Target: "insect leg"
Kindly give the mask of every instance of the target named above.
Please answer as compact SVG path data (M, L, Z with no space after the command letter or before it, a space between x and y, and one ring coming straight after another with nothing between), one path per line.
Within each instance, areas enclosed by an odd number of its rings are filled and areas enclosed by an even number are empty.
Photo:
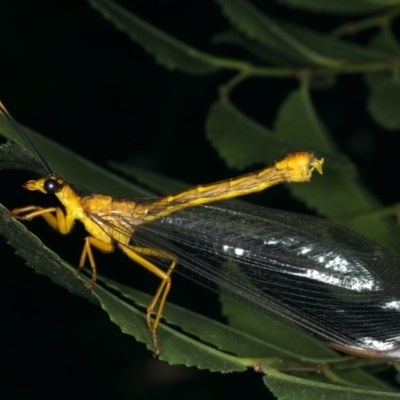
M175 256L169 253L141 247L129 246L120 244L118 245L125 254L131 259L136 262L161 279L161 283L156 293L147 309L147 324L151 332L155 351L155 355L159 355L160 349L158 344L156 332L166 301L166 299L171 287L171 275L176 265L177 261ZM172 261L167 271L164 271L146 259L142 255L162 258ZM152 320L152 316L155 306L159 301L159 305L154 322Z
M152 249L140 247L132 246L130 248L140 254L159 258L163 258L172 261L168 269L165 273L169 279L163 279L152 301L148 307L147 312L147 318L149 327L155 330L159 323L166 300L171 284L170 276L175 268L177 261L176 257L169 253L158 251ZM160 298L160 302L159 311L157 312L155 321L151 324L151 316L156 305Z
M86 257L89 259L90 267L91 265L92 273L91 280L88 286L90 290L93 288L96 281L97 275L97 270L93 255L91 250L91 246L93 246L99 250L105 253L110 253L114 250L114 246L111 241L107 243L96 238L89 236L84 239L85 242L80 260L79 269L83 268L85 263Z
M71 229L73 224L73 220L67 219L63 211L58 207L43 208L38 206L26 206L28 207L18 208L11 211L11 215L15 218L22 220L30 220L36 217L40 216L44 218L48 224L58 231L62 234L67 234ZM22 215L24 213L28 214Z

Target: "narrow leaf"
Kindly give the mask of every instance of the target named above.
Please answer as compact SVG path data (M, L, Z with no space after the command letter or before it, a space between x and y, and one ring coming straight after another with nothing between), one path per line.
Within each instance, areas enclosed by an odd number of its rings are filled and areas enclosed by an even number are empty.
M393 54L399 57L400 53L400 45L391 28L391 26L385 26L376 33L372 38L369 45L372 48L388 52ZM389 79L394 75L391 71L380 71L378 72L368 72L363 75L364 79L370 90L374 90L380 83Z
M377 12L383 10L386 6L382 4L361 0L337 0L333 1L319 0L276 0L281 3L296 8L320 13L339 14L356 14Z
M292 376L284 374L264 364L262 368L266 375L263 381L278 399L296 399L303 398L309 400L318 400L322 399L327 400L347 399L356 400L373 400L396 399L400 399L400 394L387 392L353 388L324 383L320 383Z
M271 354L275 356L288 356L288 352L284 348L280 349L276 349L275 344L244 333L231 327L194 313L171 303L167 303L163 313L163 319L167 321L169 325L173 325L177 326L185 332L190 333L206 343L210 343L213 347L244 357L259 357L266 356L271 357ZM102 278L102 280L110 287L119 291L124 297L129 298L145 309L152 300L151 296L142 293L115 282L108 279ZM223 359L226 356L222 353L219 358ZM258 314L256 318L261 318Z
M162 65L172 70L177 69L184 72L192 74L207 74L212 73L218 70L214 57L207 54L184 43L176 39L143 20L116 3L110 0L88 0L92 7L96 9L118 29L125 33L134 41L140 45Z
M315 52L331 59L345 63L356 62L372 62L381 61L396 57L392 52L386 52L382 50L374 49L369 47L365 47L341 40L335 38L331 35L316 31L294 24L282 20L281 25L290 35Z
M224 373L244 371L246 368L245 364L238 358L222 352L208 345L204 344L189 337L161 323L157 330L157 336L161 349L160 359L166 361L172 365L182 364L189 367L194 366L200 369L207 369L214 372L220 372ZM121 328L122 332L133 336L140 342L146 343L149 350L153 350L150 333L146 323L144 311L132 306L100 287L95 291L99 296L101 303L103 309L110 315L110 319ZM120 290L127 297L144 306L149 305L153 297L117 284L115 288ZM205 322L203 318L191 312L190 316L195 322L198 317L197 323ZM116 284L104 278L101 279L111 287Z
M366 48L341 41L323 33L314 31L285 22L281 22L268 17L246 0L216 0L222 9L226 17L242 32L252 39L267 46L273 50L304 64L314 64L335 67L349 62L362 61L371 61L384 60L388 57L386 54Z
M368 101L368 108L376 123L382 127L389 130L400 130L400 115L399 111L400 97L400 82L394 77L388 77L375 84L372 88Z

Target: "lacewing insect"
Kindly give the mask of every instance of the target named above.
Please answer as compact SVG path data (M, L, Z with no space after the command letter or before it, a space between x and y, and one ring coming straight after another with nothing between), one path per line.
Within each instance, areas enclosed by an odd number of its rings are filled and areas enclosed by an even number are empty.
M55 195L63 205L64 211L59 207L28 206L12 210L11 214L17 219L28 220L40 216L62 234L70 233L75 220L81 221L89 234L85 239L78 268L83 268L87 259L93 272L89 286L93 289L96 279L96 265L92 252L93 247L106 253L112 252L116 246L131 259L159 278L161 282L147 310L147 324L151 332L155 353L160 353L156 332L171 285L171 274L175 270L206 286L227 289L231 297L245 303L265 315L276 318L338 350L364 357L400 360L400 290L394 279L399 273L399 259L368 240L344 228L321 219L277 210L223 202L216 205L212 203L260 191L282 182L307 182L315 169L322 174L322 161L309 152L291 153L279 161L259 171L228 180L193 188L173 195L150 201L137 201L101 195L79 197L64 180L51 169L4 106L0 102L0 112L15 129L47 171L47 176L23 184L26 189Z

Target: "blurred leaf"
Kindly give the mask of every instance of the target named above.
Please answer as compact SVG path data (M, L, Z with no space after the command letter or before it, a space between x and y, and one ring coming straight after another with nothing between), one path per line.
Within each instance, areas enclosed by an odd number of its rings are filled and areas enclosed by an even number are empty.
M376 123L388 130L400 130L400 115L399 111L400 97L400 83L396 77L390 77L392 78L383 79L378 83L373 86L368 101L368 108Z
M217 58L196 49L176 39L157 28L146 22L116 3L110 0L88 0L92 7L96 9L118 29L125 33L134 41L140 45L162 65L172 70L177 69L184 72L192 74L209 74L217 71L219 67L216 62Z
M293 61L283 53L271 51L271 49L263 44L258 43L248 38L236 31L231 30L221 33L217 34L212 37L212 43L220 45L222 44L229 45L234 45L239 47L243 49L259 59L264 62L271 65L276 66L287 66L289 62L291 66L302 66L302 63L297 63Z
M393 56L400 56L400 46L399 42L393 32L391 26L386 26L386 25L380 29L378 33L373 36L370 42L370 47L377 50L386 52L389 54L393 54Z
M294 62L285 54L271 51L269 48L263 45L246 38L236 31L229 31L214 35L212 41L214 44L231 45L239 46L264 62L273 66L287 67L289 65L294 67L296 66L300 67L304 66L303 64ZM311 84L313 89L327 89L332 87L336 82L336 76L332 74L333 75L319 76L313 76L311 79Z
M315 90L325 90L333 88L337 82L337 77L334 75L327 75L325 76L315 76L311 77L310 82L310 89Z
M342 40L337 39L330 35L322 32L318 32L286 21L281 21L280 23L287 33L294 37L306 46L312 49L317 53L338 61L345 63L352 62L369 62L384 61L391 57L394 57L393 53L358 45Z
M356 14L377 12L383 10L387 5L383 3L366 1L367 0L336 0L332 1L320 0L277 0L278 2L296 8L320 13L343 14Z
M392 30L390 26L385 26L376 33L372 38L370 42L370 47L379 50L385 51L391 53L395 56L400 57L400 45ZM366 83L370 90L372 90L383 81L385 81L393 76L393 71L378 71L376 72L372 72L364 73L363 76Z
M387 54L342 41L336 39L321 32L318 32L286 22L278 21L272 19L263 14L250 3L245 0L216 0L222 9L225 15L237 29L241 31L254 40L267 46L273 50L301 63L308 65L313 64L335 67L342 65L349 62L362 62L384 60L387 58Z

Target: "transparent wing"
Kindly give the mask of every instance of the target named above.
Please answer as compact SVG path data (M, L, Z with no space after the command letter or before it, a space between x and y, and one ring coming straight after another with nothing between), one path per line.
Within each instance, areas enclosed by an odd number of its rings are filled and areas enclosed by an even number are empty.
M118 222L114 229L127 236L131 236L133 226L135 231L131 239L131 244L175 255L178 259L178 272L195 281L214 290L228 292L232 298L254 309L311 335L331 345L337 345L381 353L395 353L400 344L400 292L399 287L400 259L388 254L380 247L353 232L324 220L303 215L235 203L225 202L219 205L188 208L148 223L139 223L143 216L131 214L118 217ZM91 218L104 224L105 219L93 214ZM151 258L154 263L161 266L166 264L156 258Z

